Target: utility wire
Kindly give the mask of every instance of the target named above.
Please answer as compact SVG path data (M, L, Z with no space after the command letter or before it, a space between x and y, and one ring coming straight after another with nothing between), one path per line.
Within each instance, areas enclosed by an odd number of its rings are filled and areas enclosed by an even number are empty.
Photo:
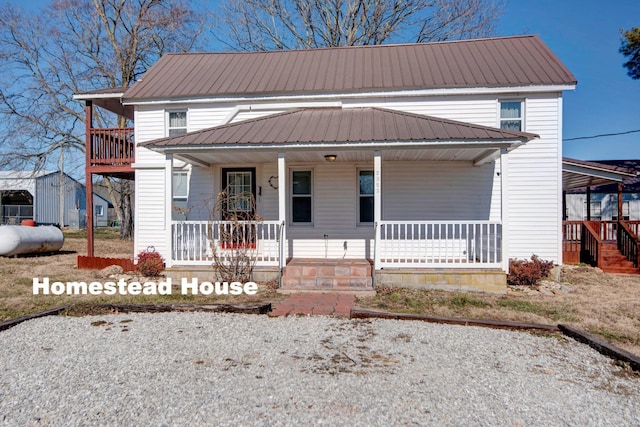
M572 141L576 140L593 139L602 137L615 136L628 134L640 132L640 129L636 130L633 130L624 132L614 133L596 135L571 138L564 139L563 141Z

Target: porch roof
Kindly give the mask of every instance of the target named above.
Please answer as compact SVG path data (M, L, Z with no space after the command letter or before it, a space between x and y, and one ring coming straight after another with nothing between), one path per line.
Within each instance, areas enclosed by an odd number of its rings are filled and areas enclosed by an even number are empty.
M140 144L153 150L178 152L196 148L263 147L292 149L333 146L355 147L375 145L392 148L402 145L419 145L426 142L437 143L435 147L444 146L448 143L465 144L489 143L493 146L503 146L510 148L520 145L539 136L530 133L510 131L451 120L373 107L355 108L302 108L249 120L224 125L172 137L155 140Z
M563 158L562 162L563 180L563 190L568 190L621 182L626 178L637 176L637 171L618 166L589 161L585 161L568 158Z

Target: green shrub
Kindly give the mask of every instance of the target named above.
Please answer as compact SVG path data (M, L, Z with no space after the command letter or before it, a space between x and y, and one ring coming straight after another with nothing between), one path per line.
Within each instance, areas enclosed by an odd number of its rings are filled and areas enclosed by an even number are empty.
M515 285L532 286L538 283L542 279L548 276L554 266L553 261L546 261L542 260L533 254L530 261L514 259L510 260L510 271L507 277L507 283L510 285Z
M162 256L157 252L153 252L143 251L138 254L138 258L137 271L144 276L155 277L159 276L164 270L164 262Z

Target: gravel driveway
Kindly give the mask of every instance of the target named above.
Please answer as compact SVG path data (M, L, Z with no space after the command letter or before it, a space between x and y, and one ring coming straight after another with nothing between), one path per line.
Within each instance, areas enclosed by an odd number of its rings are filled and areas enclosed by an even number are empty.
M169 313L91 316L78 318L51 317L28 321L0 334L0 425L145 425L152 426L175 425L459 425L518 426L541 425L640 425L640 377L623 374L606 358L588 347L564 338L536 336L519 332L390 320L356 321L323 317L270 318L265 316L197 313Z

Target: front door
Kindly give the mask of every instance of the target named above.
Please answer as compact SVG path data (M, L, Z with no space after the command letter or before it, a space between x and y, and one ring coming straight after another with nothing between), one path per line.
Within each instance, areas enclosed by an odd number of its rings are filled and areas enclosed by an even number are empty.
M222 219L226 222L221 225L220 236L223 248L255 248L256 242L256 224L245 222L255 220L256 210L256 168L222 168L222 186L223 190L221 203Z
M222 188L225 192L222 209L223 213L223 219L227 220L234 218L242 220L252 220L255 214L256 172L256 168L222 168Z

